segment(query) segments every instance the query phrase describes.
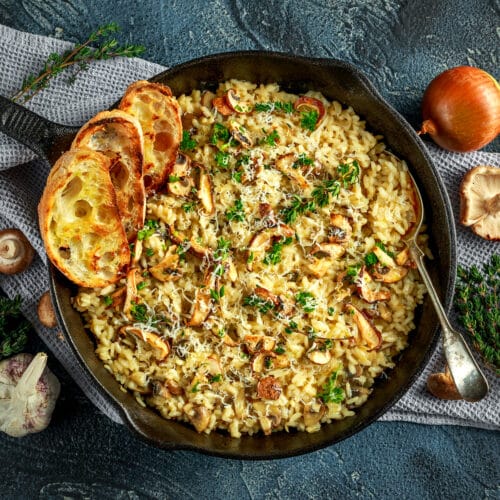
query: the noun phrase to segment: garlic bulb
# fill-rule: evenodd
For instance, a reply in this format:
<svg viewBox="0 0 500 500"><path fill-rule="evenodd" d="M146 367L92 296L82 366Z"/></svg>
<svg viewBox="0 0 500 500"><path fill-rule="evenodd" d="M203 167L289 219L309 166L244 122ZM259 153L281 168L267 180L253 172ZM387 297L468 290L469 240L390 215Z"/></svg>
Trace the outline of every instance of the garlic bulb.
<svg viewBox="0 0 500 500"><path fill-rule="evenodd" d="M55 404L60 392L60 384L58 380L46 366L47 362L47 354L39 353L34 357L30 354L22 353L0 362L0 431L14 437L20 437L44 430L49 424Z"/></svg>

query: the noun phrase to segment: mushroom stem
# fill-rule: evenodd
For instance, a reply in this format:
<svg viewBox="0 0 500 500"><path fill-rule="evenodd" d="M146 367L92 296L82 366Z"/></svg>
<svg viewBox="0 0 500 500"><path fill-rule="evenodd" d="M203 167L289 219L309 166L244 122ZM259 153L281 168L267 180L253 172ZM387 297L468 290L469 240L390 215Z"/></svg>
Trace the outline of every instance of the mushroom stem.
<svg viewBox="0 0 500 500"><path fill-rule="evenodd" d="M44 353L38 353L31 362L23 373L15 389L15 392L20 399L25 399L36 390L36 386L40 379L47 364L48 356Z"/></svg>

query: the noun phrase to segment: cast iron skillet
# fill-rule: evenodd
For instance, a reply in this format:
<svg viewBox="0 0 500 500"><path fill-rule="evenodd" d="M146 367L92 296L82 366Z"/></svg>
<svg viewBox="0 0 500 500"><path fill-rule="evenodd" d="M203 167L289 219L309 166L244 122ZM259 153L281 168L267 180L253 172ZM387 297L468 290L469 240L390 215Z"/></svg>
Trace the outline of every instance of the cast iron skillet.
<svg viewBox="0 0 500 500"><path fill-rule="evenodd" d="M366 77L350 64L333 59L311 59L270 52L237 52L209 56L179 65L156 76L151 80L169 85L174 94L188 93L194 88L215 89L218 83L233 78L265 83L278 82L283 89L298 93L313 89L354 108L367 122L371 130L381 133L394 153L406 160L423 194L431 245L435 260L426 262L441 299L449 306L452 295L456 265L455 252L455 235L449 199L441 181L423 144L408 123L384 101ZM80 315L70 306L70 299L76 289L53 266L50 270L51 294L63 332L84 368L92 377L97 388L121 414L129 428L153 445L166 449L188 449L224 457L254 459L287 457L317 450L355 434L387 411L406 391L421 372L430 357L437 339L437 318L428 298L417 312L416 329L410 336L410 345L399 357L396 367L388 372L388 377L377 380L370 398L352 417L323 426L319 432L312 434L301 432L280 432L266 437L259 435L234 439L223 433L198 434L190 426L163 419L151 409L140 407L131 394L122 392L114 378L105 369L94 353L94 342L84 329ZM77 130L50 122L2 97L0 101L0 130L23 143L51 163L68 147Z"/></svg>

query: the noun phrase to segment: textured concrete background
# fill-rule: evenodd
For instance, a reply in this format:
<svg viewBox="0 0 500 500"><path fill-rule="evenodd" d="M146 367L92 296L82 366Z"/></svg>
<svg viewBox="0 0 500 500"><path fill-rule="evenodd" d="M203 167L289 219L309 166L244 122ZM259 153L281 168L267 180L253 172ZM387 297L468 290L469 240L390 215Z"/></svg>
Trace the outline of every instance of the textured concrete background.
<svg viewBox="0 0 500 500"><path fill-rule="evenodd" d="M51 426L45 432L18 440L0 435L0 498L57 498L336 498L500 498L500 474L498 463L500 444L498 433L457 427L432 427L401 423L377 423L343 443L305 456L271 462L244 462L210 458L190 452L163 452L137 441L127 430L110 422L90 404L59 365L53 367L64 386ZM114 19L124 28L119 40L147 45L145 58L168 66L210 53L242 49L269 49L319 57L337 57L354 63L368 75L383 94L415 127L419 125L419 107L422 94L429 81L446 68L463 64L478 65L498 78L500 6L498 0L429 0L398 2L387 0L275 0L246 2L241 0L111 1L0 0L0 22L17 29L82 42L94 28ZM43 348L35 339L30 347L32 351ZM498 141L488 149L498 151Z"/></svg>

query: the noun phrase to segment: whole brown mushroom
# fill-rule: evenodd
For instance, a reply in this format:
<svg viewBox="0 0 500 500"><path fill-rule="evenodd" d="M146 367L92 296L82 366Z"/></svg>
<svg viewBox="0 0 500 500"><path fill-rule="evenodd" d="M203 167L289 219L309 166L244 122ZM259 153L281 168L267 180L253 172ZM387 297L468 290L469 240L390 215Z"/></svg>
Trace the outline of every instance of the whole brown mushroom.
<svg viewBox="0 0 500 500"><path fill-rule="evenodd" d="M462 398L457 389L447 365L444 373L433 373L428 377L427 386L428 391L437 398L447 400L460 400Z"/></svg>
<svg viewBox="0 0 500 500"><path fill-rule="evenodd" d="M460 191L461 208L460 217L460 221L463 225L468 226L479 236L487 240L500 241L500 168L491 166L484 166L480 165L473 168L465 175L462 181Z"/></svg>
<svg viewBox="0 0 500 500"><path fill-rule="evenodd" d="M40 298L38 305L37 311L39 319L41 324L49 328L53 328L57 325L57 321L56 316L51 300L49 292L47 290Z"/></svg>
<svg viewBox="0 0 500 500"><path fill-rule="evenodd" d="M0 231L0 273L7 274L15 274L24 271L31 263L34 257L35 252L31 244L20 230L13 228Z"/></svg>

